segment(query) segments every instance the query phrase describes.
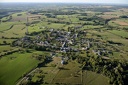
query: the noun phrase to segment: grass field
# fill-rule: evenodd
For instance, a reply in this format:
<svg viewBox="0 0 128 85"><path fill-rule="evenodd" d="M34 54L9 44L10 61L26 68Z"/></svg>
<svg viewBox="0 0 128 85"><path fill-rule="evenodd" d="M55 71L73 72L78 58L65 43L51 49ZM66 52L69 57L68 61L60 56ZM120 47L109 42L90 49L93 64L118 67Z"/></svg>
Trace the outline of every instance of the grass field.
<svg viewBox="0 0 128 85"><path fill-rule="evenodd" d="M12 14L12 17L11 22L26 22L26 16L27 18L26 12L22 12L18 13ZM21 16L16 16L19 14L21 14Z"/></svg>
<svg viewBox="0 0 128 85"><path fill-rule="evenodd" d="M117 10L113 12L104 12L104 15L117 16L118 17L124 14L120 11L118 10Z"/></svg>
<svg viewBox="0 0 128 85"><path fill-rule="evenodd" d="M52 83L70 83L71 85L74 84L81 84L81 76L79 72L80 71L79 64L75 62L69 62L68 64L64 66L64 69L60 70L55 77Z"/></svg>
<svg viewBox="0 0 128 85"><path fill-rule="evenodd" d="M100 74L97 74L93 72L89 71L84 71L83 74L83 85L109 85L108 82L108 78Z"/></svg>
<svg viewBox="0 0 128 85"><path fill-rule="evenodd" d="M51 67L50 65L54 63L54 65L56 60L56 63L60 63L60 59L56 57L55 56L54 60L45 67L40 68L43 72L45 76L43 80L44 82L50 84L50 85L59 84L57 83L62 84L67 84L74 85L78 84L87 85L109 85L107 81L108 81L107 78L99 74L89 71L84 71L82 72L79 66L81 65L75 62L76 61L71 61L67 64L62 67L65 69L58 69L59 66L63 66L61 64L56 66L57 67ZM33 81L37 79L35 76L33 79ZM34 75L39 75L38 73Z"/></svg>
<svg viewBox="0 0 128 85"><path fill-rule="evenodd" d="M128 38L128 32L127 32L123 30L111 30L113 31L108 31L114 34L119 36Z"/></svg>
<svg viewBox="0 0 128 85"><path fill-rule="evenodd" d="M20 37L24 36L26 31L25 26L26 25L14 25L11 29L4 32L0 33L0 36L9 37L7 38L16 37Z"/></svg>
<svg viewBox="0 0 128 85"><path fill-rule="evenodd" d="M0 39L0 43L3 44L4 44L3 41L6 41L8 43L12 43L12 41L16 40L14 39ZM1 36L0 35L0 37L1 37Z"/></svg>
<svg viewBox="0 0 128 85"><path fill-rule="evenodd" d="M15 23L13 22L3 22L5 23L1 23L0 26L0 31L10 30L8 29Z"/></svg>
<svg viewBox="0 0 128 85"><path fill-rule="evenodd" d="M50 28L62 29L63 25L66 25L64 24L54 23L50 23L52 24L46 25Z"/></svg>
<svg viewBox="0 0 128 85"><path fill-rule="evenodd" d="M128 59L127 55L128 47L128 42L127 44L128 41L125 39L121 37L117 34L117 35L112 33L108 31L101 32L95 31L94 30L89 32L96 34L101 35L104 40L107 40L119 43L122 43L124 45L122 46L117 46L116 44L114 45L113 46L119 49L121 49L119 50L123 52L119 52L113 55L114 58L118 59L122 59L122 55L124 59L125 58L127 61ZM116 31L117 31L117 30L116 29ZM123 34L122 33L122 35L123 35ZM91 37L92 37L92 36L91 35Z"/></svg>
<svg viewBox="0 0 128 85"><path fill-rule="evenodd" d="M86 25L81 29L94 29L104 27L100 25L94 26L90 25Z"/></svg>
<svg viewBox="0 0 128 85"><path fill-rule="evenodd" d="M44 30L44 29L47 24L48 23L36 23L38 24L33 24L28 27L28 32L30 33L34 32L38 32Z"/></svg>
<svg viewBox="0 0 128 85"><path fill-rule="evenodd" d="M33 59L29 56L31 56L31 53L23 53L25 54L14 53L14 54L6 56L4 56L4 57L0 59L0 68L1 66L0 73L0 84L3 85L14 85L19 78L24 74L32 69L36 66L37 66L38 62L37 60Z"/></svg>
<svg viewBox="0 0 128 85"><path fill-rule="evenodd" d="M4 46L0 46L1 50L0 48L0 52L7 51L15 48L16 47L11 47L8 45L2 45Z"/></svg>

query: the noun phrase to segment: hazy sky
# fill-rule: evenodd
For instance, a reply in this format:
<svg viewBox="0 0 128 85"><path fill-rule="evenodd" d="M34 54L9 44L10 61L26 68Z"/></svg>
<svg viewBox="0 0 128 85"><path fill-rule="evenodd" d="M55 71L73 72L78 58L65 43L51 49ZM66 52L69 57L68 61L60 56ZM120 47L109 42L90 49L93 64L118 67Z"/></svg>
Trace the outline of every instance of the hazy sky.
<svg viewBox="0 0 128 85"><path fill-rule="evenodd" d="M115 3L120 4L128 4L128 0L0 0L0 2L67 2L65 3L72 2L76 3L75 2L77 3L79 2L90 3L113 3L117 4Z"/></svg>

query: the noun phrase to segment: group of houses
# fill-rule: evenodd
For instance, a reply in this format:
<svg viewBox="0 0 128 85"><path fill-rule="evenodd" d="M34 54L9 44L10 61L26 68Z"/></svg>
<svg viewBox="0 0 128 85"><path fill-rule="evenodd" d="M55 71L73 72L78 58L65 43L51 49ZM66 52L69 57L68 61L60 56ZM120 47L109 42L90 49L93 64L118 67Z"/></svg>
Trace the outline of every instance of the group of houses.
<svg viewBox="0 0 128 85"><path fill-rule="evenodd" d="M69 52L73 52L86 51L90 49L91 48L93 53L100 56L103 54L106 54L110 52L102 46L104 45L104 44L98 40L94 39L95 38L90 38L86 37L87 32L85 31L79 31L75 32L62 30L48 29L50 30L45 30L45 32L42 32L44 33L38 35L34 38L31 38L26 36L21 39L22 43L27 44L26 47L27 45L31 45L31 44L47 48L52 49L50 48L54 48L53 50L55 51L66 52L64 53ZM62 63L63 63L65 59L63 57L62 59Z"/></svg>

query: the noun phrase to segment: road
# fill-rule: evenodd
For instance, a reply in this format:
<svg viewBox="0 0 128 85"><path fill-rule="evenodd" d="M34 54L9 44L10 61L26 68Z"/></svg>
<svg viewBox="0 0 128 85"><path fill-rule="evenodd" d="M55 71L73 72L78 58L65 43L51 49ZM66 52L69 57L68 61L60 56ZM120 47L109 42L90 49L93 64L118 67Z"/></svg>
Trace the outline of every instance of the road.
<svg viewBox="0 0 128 85"><path fill-rule="evenodd" d="M27 74L19 81L18 81L16 85L20 85L20 84L23 80L28 79L27 75L28 76L32 74L32 73L39 69L40 68L35 68L35 69L31 71Z"/></svg>

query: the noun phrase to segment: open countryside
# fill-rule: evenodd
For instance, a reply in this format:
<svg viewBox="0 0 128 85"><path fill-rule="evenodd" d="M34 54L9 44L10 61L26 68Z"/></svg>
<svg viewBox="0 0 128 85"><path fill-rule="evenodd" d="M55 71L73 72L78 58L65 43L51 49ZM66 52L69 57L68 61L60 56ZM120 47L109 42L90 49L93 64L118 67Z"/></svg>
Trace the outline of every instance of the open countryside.
<svg viewBox="0 0 128 85"><path fill-rule="evenodd" d="M127 85L128 77L128 5L120 5L90 4L54 3L30 3L29 5L26 3L8 3L8 7L6 3L0 3L0 68L0 85Z"/></svg>

